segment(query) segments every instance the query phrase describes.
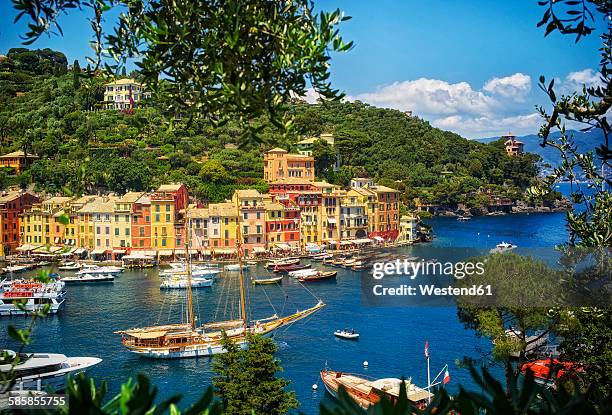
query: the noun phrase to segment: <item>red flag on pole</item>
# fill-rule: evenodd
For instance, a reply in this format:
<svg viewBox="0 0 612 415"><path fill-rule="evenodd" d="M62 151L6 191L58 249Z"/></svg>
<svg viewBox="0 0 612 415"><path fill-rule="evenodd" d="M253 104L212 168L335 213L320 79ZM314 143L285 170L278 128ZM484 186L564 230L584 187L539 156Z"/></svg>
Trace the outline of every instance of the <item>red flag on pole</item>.
<svg viewBox="0 0 612 415"><path fill-rule="evenodd" d="M443 380L443 384L448 384L446 383L450 382L450 375L447 367L445 372Z"/></svg>
<svg viewBox="0 0 612 415"><path fill-rule="evenodd" d="M424 354L426 359L429 359L428 342L428 341L427 339L425 345Z"/></svg>

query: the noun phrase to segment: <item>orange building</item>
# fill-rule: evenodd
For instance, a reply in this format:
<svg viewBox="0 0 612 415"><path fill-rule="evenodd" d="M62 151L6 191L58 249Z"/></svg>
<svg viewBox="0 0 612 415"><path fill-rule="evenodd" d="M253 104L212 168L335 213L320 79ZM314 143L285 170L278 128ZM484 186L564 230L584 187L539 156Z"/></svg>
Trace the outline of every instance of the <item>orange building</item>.
<svg viewBox="0 0 612 415"><path fill-rule="evenodd" d="M392 241L398 237L399 233L399 191L385 186L377 185L366 188L376 194L376 202L374 205L374 210L370 216L370 223L371 229L370 238L377 237Z"/></svg>
<svg viewBox="0 0 612 415"><path fill-rule="evenodd" d="M38 197L28 192L12 191L4 192L0 197L0 232L2 244L2 254L7 255L12 254L20 244L21 231L20 222L20 215L25 210L31 208L32 204L40 201Z"/></svg>
<svg viewBox="0 0 612 415"><path fill-rule="evenodd" d="M151 250L151 198L147 195L143 195L133 202L132 221L132 249L139 250Z"/></svg>
<svg viewBox="0 0 612 415"><path fill-rule="evenodd" d="M0 156L0 167L5 167L14 169L14 173L18 174L24 169L28 167L32 162L38 158L38 156L31 154L26 155L22 150L17 151Z"/></svg>
<svg viewBox="0 0 612 415"><path fill-rule="evenodd" d="M264 154L264 179L269 183L277 181L281 181L288 178L301 179L311 182L315 180L314 159L312 156L299 154L289 154L285 149L275 148Z"/></svg>

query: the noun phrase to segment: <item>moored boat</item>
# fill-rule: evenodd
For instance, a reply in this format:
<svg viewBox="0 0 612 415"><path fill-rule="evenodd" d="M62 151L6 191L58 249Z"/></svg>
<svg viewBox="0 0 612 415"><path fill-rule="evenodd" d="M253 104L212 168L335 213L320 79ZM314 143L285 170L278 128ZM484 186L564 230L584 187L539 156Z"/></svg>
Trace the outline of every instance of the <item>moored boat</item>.
<svg viewBox="0 0 612 415"><path fill-rule="evenodd" d="M351 340L357 340L359 337L359 333L358 333L353 329L349 330L347 329L343 329L341 330L336 330L334 333L335 336L341 338Z"/></svg>
<svg viewBox="0 0 612 415"><path fill-rule="evenodd" d="M304 282L313 282L332 279L335 279L337 275L337 271L319 271L315 274L299 276L297 281Z"/></svg>
<svg viewBox="0 0 612 415"><path fill-rule="evenodd" d="M248 269L249 267L250 266L246 264L242 264L242 266L239 264L231 264L227 265L223 268L227 271L238 271L242 268L244 270Z"/></svg>
<svg viewBox="0 0 612 415"><path fill-rule="evenodd" d="M113 274L80 274L74 276L61 278L61 282L62 281L67 284L95 283L109 282L113 282L115 278Z"/></svg>
<svg viewBox="0 0 612 415"><path fill-rule="evenodd" d="M295 264L291 265L282 265L276 266L273 270L273 272L278 273L283 272L287 272L305 269L309 268L312 266L309 264Z"/></svg>
<svg viewBox="0 0 612 415"><path fill-rule="evenodd" d="M513 245L513 244L502 241L502 242L496 245L496 247L490 250L490 253L502 253L507 252L516 248L517 248L517 245Z"/></svg>
<svg viewBox="0 0 612 415"><path fill-rule="evenodd" d="M466 216L459 216L458 218L457 216L457 221L464 222L471 220L471 218Z"/></svg>
<svg viewBox="0 0 612 415"><path fill-rule="evenodd" d="M300 263L300 258L284 258L286 259L281 259L273 261L270 261L266 263L266 268L273 269L277 267L282 266L296 265Z"/></svg>
<svg viewBox="0 0 612 415"><path fill-rule="evenodd" d="M535 382L547 387L554 387L556 381L564 376L583 371L582 367L573 362L561 361L557 359L542 359L524 363L520 367L520 372L525 375L529 369L533 373Z"/></svg>
<svg viewBox="0 0 612 415"><path fill-rule="evenodd" d="M281 283L283 279L283 276L279 276L277 277L266 278L260 279L254 279L253 278L252 283L256 285L263 285Z"/></svg>
<svg viewBox="0 0 612 415"><path fill-rule="evenodd" d="M65 262L58 265L58 270L62 271L71 270L80 270L82 266L81 265L81 264L74 262Z"/></svg>
<svg viewBox="0 0 612 415"><path fill-rule="evenodd" d="M333 256L333 255L328 253L322 252L324 253L319 253L311 256L310 259L316 261L323 261L327 259L331 259Z"/></svg>
<svg viewBox="0 0 612 415"><path fill-rule="evenodd" d="M375 380L369 380L362 376L327 370L322 370L320 375L327 392L337 399L339 387L343 386L350 397L362 408L367 410L371 406L379 402L383 396L390 400L392 404L398 403L400 388L402 380L395 378L386 378ZM413 384L410 378L403 381L405 385L408 401L421 410L426 407L429 399L433 396L430 392Z"/></svg>
<svg viewBox="0 0 612 415"><path fill-rule="evenodd" d="M190 283L188 279L184 278L171 277L163 280L160 285L160 289L187 289ZM191 288L207 287L211 287L214 283L214 279L210 278L194 277L191 280Z"/></svg>
<svg viewBox="0 0 612 415"><path fill-rule="evenodd" d="M49 305L49 314L56 314L62 307L65 301L64 281L55 281L47 283L31 280L19 279L21 280L5 280L0 283L0 316L21 315L30 313L42 310L45 305ZM18 307L15 303L17 301L26 301L22 308Z"/></svg>
<svg viewBox="0 0 612 415"><path fill-rule="evenodd" d="M76 275L82 275L87 274L91 275L98 274L111 274L115 275L123 272L123 268L115 266L101 266L88 264L84 264L81 270L77 271Z"/></svg>
<svg viewBox="0 0 612 415"><path fill-rule="evenodd" d="M18 354L13 351L6 350L7 359L0 358L0 373L7 373L13 371L15 382L11 390L51 391L56 392L64 390L66 386L66 375L75 375L101 362L101 359L94 357L67 357L62 354L38 353Z"/></svg>

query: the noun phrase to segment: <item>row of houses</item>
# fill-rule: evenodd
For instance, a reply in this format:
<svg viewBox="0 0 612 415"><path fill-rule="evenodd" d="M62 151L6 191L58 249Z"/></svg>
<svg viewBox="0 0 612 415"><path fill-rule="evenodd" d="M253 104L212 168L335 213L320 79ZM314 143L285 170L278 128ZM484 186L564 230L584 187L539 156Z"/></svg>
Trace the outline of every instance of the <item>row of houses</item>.
<svg viewBox="0 0 612 415"><path fill-rule="evenodd" d="M387 187L376 185L369 179L355 179L347 190L330 183L287 178L270 184L269 193L263 194L253 189L236 190L231 200L206 206L190 203L186 187L181 184L163 185L153 193L129 192L122 196L110 196L53 197L43 200L27 192L13 192L0 200L2 215L1 227L5 255L13 252L51 254L57 252L86 253L97 259L117 259L126 254L136 251L156 257L170 256L184 252L187 226L189 231L191 249L204 255L217 254L235 254L239 234L245 254L250 256L278 250L302 250L317 249L325 245L335 247L356 243L396 241L400 236L407 241L414 239L416 230L415 218L406 221L403 230L400 224L398 191Z"/></svg>

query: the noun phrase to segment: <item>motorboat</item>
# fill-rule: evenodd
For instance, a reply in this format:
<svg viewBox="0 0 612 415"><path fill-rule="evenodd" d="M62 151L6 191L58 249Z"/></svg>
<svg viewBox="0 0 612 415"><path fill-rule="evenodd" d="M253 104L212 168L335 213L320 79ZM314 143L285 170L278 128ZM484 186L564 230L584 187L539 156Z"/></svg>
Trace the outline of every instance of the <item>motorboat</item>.
<svg viewBox="0 0 612 415"><path fill-rule="evenodd" d="M427 405L433 394L426 389L419 387L412 383L410 378L403 380L395 378L386 378L374 380L370 380L363 376L334 371L325 369L319 373L327 392L333 397L337 398L340 387L344 388L350 398L358 405L365 410L381 401L382 397L386 397L392 404L398 402L399 395L403 381L405 388L408 402L417 408L424 409Z"/></svg>
<svg viewBox="0 0 612 415"><path fill-rule="evenodd" d="M84 264L81 270L77 271L76 275L85 274L91 274L89 275L98 274L111 274L115 275L120 273L124 270L122 267L112 266L101 266L88 264Z"/></svg>
<svg viewBox="0 0 612 415"><path fill-rule="evenodd" d="M266 263L266 268L273 269L277 267L282 267L292 265L296 265L300 263L300 258L285 258L283 259L276 260L274 261L270 261Z"/></svg>
<svg viewBox="0 0 612 415"><path fill-rule="evenodd" d="M214 278L215 277L222 272L220 269L212 268L204 268L194 267L191 272L193 277L210 277ZM163 277L167 276L170 277L175 276L186 275L186 269L177 269L172 269L160 271L159 275Z"/></svg>
<svg viewBox="0 0 612 415"><path fill-rule="evenodd" d="M183 278L170 277L163 280L160 285L160 289L187 289L189 286L189 279ZM214 279L210 278L196 277L191 277L191 288L210 287L214 284Z"/></svg>
<svg viewBox="0 0 612 415"><path fill-rule="evenodd" d="M224 269L227 271L239 271L240 269L240 264L236 264L238 263L234 264L230 264L225 266ZM242 264L242 269L245 270L249 268L249 265L245 264Z"/></svg>
<svg viewBox="0 0 612 415"><path fill-rule="evenodd" d="M512 250L518 247L517 246L510 243L504 242L502 240L502 242L496 245L496 247L490 250L490 253L504 253Z"/></svg>
<svg viewBox="0 0 612 415"><path fill-rule="evenodd" d="M116 277L112 274L79 274L74 276L61 278L61 280L67 284L95 283L108 282L113 282Z"/></svg>
<svg viewBox="0 0 612 415"><path fill-rule="evenodd" d="M80 264L76 262L66 262L58 265L58 270L63 271L79 270L82 268L81 264Z"/></svg>
<svg viewBox="0 0 612 415"><path fill-rule="evenodd" d="M457 216L457 221L464 222L471 220L471 218L466 216L459 216L458 218Z"/></svg>
<svg viewBox="0 0 612 415"><path fill-rule="evenodd" d="M302 276L313 275L317 274L320 270L309 268L304 268L306 269L302 269L288 272L288 275L292 277L297 278Z"/></svg>
<svg viewBox="0 0 612 415"><path fill-rule="evenodd" d="M7 374L13 370L15 380L15 384L10 389L14 391L26 390L35 391L49 391L56 392L63 391L66 387L66 379L69 374L73 376L101 362L102 359L95 357L68 357L62 354L40 353L17 354L16 352L9 350L5 350L1 354L7 356L7 358L0 357L0 373Z"/></svg>
<svg viewBox="0 0 612 415"><path fill-rule="evenodd" d="M331 259L333 256L332 254L326 253L319 253L314 255L313 254L310 258L311 260L318 261L323 261L327 259Z"/></svg>
<svg viewBox="0 0 612 415"><path fill-rule="evenodd" d="M336 330L334 333L335 336L341 338L351 340L357 340L359 337L359 333L358 333L353 329L349 330L347 329L343 329L341 330Z"/></svg>
<svg viewBox="0 0 612 415"><path fill-rule="evenodd" d="M0 284L0 316L20 315L29 314L33 312L40 311L47 305L49 305L48 313L53 314L57 313L62 307L65 301L65 296L66 292L64 289L65 285L63 281L56 281L45 283L30 279L20 279L18 280L3 280ZM17 301L23 301L26 303L22 307L18 307L15 303Z"/></svg>

